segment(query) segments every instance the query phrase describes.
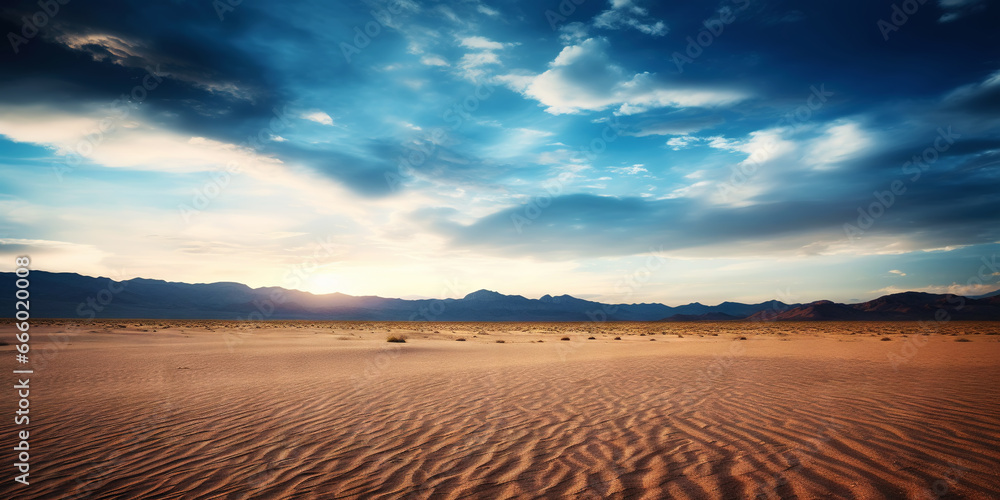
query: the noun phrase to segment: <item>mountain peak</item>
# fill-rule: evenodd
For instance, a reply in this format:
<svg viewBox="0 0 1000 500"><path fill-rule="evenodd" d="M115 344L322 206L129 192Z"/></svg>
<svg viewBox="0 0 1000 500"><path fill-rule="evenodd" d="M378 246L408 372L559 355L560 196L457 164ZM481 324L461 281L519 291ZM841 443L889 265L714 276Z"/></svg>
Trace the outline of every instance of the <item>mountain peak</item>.
<svg viewBox="0 0 1000 500"><path fill-rule="evenodd" d="M500 298L504 296L504 295L497 292L484 289L481 289L474 292L467 294L463 299L470 300L490 300Z"/></svg>

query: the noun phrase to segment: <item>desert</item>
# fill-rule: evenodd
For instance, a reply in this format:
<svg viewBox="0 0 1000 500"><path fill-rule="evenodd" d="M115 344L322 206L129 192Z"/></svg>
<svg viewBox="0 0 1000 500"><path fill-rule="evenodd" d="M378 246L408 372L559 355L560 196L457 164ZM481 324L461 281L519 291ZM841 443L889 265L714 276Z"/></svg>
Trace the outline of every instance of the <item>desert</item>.
<svg viewBox="0 0 1000 500"><path fill-rule="evenodd" d="M11 498L801 498L996 498L1000 493L1000 327L992 322L908 323L809 322L591 323L483 323L113 320L78 321L36 320L33 330L34 372L31 376L31 488L19 490L12 480L0 485L0 495ZM10 418L0 428L4 449L14 448ZM7 398L4 413L13 414L17 400Z"/></svg>

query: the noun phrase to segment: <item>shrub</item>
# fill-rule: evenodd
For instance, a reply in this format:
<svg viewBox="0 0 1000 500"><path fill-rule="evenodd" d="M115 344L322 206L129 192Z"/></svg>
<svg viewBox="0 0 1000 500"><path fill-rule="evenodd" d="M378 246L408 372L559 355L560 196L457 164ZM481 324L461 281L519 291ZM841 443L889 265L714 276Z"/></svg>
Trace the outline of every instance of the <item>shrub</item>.
<svg viewBox="0 0 1000 500"><path fill-rule="evenodd" d="M458 338L457 337L456 341L466 341L466 339L462 337Z"/></svg>
<svg viewBox="0 0 1000 500"><path fill-rule="evenodd" d="M391 335L386 338L387 342L394 343L405 343L406 341L406 337L401 335Z"/></svg>
<svg viewBox="0 0 1000 500"><path fill-rule="evenodd" d="M615 338L614 336L614 340L622 340L620 336L616 336Z"/></svg>
<svg viewBox="0 0 1000 500"><path fill-rule="evenodd" d="M881 341L891 341L891 338L887 337L884 337L879 340Z"/></svg>
<svg viewBox="0 0 1000 500"><path fill-rule="evenodd" d="M592 336L588 337L588 340L595 340L596 338Z"/></svg>
<svg viewBox="0 0 1000 500"><path fill-rule="evenodd" d="M570 338L568 337L563 337L559 340L566 341L570 341Z"/></svg>
<svg viewBox="0 0 1000 500"><path fill-rule="evenodd" d="M501 340L499 339L495 341L496 343L501 344L505 343L505 340Z"/></svg>
<svg viewBox="0 0 1000 500"><path fill-rule="evenodd" d="M971 340L967 338L960 338L955 340L957 341L955 342L971 342Z"/></svg>
<svg viewBox="0 0 1000 500"><path fill-rule="evenodd" d="M739 341L740 340L744 341L747 340L747 337L743 336L739 337Z"/></svg>
<svg viewBox="0 0 1000 500"><path fill-rule="evenodd" d="M652 341L656 341L656 338L651 338L648 340Z"/></svg>

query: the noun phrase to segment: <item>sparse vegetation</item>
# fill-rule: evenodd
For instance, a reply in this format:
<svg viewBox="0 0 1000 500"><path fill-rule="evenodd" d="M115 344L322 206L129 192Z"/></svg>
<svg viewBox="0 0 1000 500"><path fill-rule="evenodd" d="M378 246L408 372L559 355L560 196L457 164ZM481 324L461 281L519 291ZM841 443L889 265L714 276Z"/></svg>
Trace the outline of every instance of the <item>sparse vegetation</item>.
<svg viewBox="0 0 1000 500"><path fill-rule="evenodd" d="M959 338L954 341L958 342L971 342L971 340L967 338Z"/></svg>
<svg viewBox="0 0 1000 500"><path fill-rule="evenodd" d="M620 336L615 336L613 340L620 340L618 341L622 340Z"/></svg>
<svg viewBox="0 0 1000 500"><path fill-rule="evenodd" d="M503 340L499 339L495 341L496 343L501 344L505 343L505 340Z"/></svg>
<svg viewBox="0 0 1000 500"><path fill-rule="evenodd" d="M879 340L882 341L891 341L891 338L887 337L883 337Z"/></svg>
<svg viewBox="0 0 1000 500"><path fill-rule="evenodd" d="M592 336L588 337L588 340L596 340L596 338Z"/></svg>
<svg viewBox="0 0 1000 500"><path fill-rule="evenodd" d="M559 340L564 341L570 341L570 338L568 337L563 337Z"/></svg>
<svg viewBox="0 0 1000 500"><path fill-rule="evenodd" d="M460 337L455 340L458 341L463 342L467 340L464 337Z"/></svg>
<svg viewBox="0 0 1000 500"><path fill-rule="evenodd" d="M739 340L743 341L748 340L747 337L743 336L742 336L738 338L740 339Z"/></svg>
<svg viewBox="0 0 1000 500"><path fill-rule="evenodd" d="M401 335L389 335L386 340L387 342L394 343L405 343L406 341L406 337Z"/></svg>

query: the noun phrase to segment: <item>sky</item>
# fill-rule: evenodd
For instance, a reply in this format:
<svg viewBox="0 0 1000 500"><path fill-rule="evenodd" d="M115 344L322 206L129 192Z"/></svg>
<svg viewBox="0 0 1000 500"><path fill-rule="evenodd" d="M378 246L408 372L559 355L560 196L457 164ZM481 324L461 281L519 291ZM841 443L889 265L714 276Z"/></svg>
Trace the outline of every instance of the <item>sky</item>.
<svg viewBox="0 0 1000 500"><path fill-rule="evenodd" d="M858 301L907 290L974 295L1000 289L1000 4L986 0L657 2L638 0L279 2L224 0L165 2L6 2L0 12L0 222L0 270L12 270L17 255L31 255L33 269L125 278L139 277L198 283L228 281L325 293L395 297L459 297L482 288L531 297L565 294L613 303L668 303Z"/></svg>

